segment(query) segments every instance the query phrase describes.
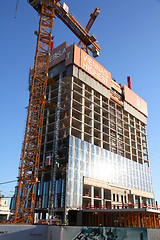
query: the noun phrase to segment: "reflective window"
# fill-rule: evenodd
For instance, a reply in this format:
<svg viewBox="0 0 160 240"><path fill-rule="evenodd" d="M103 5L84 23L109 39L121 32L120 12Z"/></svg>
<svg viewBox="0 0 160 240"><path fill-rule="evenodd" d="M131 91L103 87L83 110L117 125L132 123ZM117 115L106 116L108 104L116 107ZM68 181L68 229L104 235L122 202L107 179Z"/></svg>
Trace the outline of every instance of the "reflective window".
<svg viewBox="0 0 160 240"><path fill-rule="evenodd" d="M131 160L94 145L77 138L70 136L69 141L69 154L68 165L67 188L66 199L67 207L72 207L81 208L82 206L83 179L83 176L100 180L108 182L129 188L133 188L141 190L148 192L153 193L151 171L149 167L135 162Z"/></svg>

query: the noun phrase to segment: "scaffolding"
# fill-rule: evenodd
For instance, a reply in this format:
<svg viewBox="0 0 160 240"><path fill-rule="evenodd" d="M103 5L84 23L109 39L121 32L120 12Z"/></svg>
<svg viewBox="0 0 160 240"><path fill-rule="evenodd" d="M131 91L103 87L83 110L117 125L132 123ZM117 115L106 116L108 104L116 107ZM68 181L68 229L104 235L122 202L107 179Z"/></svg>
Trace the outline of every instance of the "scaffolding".
<svg viewBox="0 0 160 240"><path fill-rule="evenodd" d="M54 129L53 149L53 163L51 167L51 176L50 180L51 184L50 183L49 200L49 216L51 219L54 215L55 196L55 192L56 178L56 173L58 165L57 165L59 161L58 150L58 145L59 131L60 121L61 105L61 101L62 83L62 74L60 74L59 77L58 97L57 103L57 107L55 116Z"/></svg>
<svg viewBox="0 0 160 240"><path fill-rule="evenodd" d="M158 212L150 211L146 211L143 209L138 209L138 212L136 209L123 211L117 209L115 210L100 210L87 212L83 212L83 225L86 226L100 226L113 227L134 228L150 228L159 229L160 227L160 216Z"/></svg>

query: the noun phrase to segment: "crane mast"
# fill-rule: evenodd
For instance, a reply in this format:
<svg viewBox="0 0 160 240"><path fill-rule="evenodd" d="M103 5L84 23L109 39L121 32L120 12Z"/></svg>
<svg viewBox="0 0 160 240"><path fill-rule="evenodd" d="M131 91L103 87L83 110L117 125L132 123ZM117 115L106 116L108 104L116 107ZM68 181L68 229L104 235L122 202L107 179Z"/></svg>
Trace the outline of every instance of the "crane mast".
<svg viewBox="0 0 160 240"><path fill-rule="evenodd" d="M60 18L75 35L81 40L84 45L88 46L93 45L93 54L98 57L100 49L95 41L81 26L77 21L64 10L58 0L27 0L31 5L40 15L39 27L37 41L36 53L35 58L33 78L32 85L29 102L28 113L25 132L19 176L18 183L18 188L16 204L14 223L26 223L33 224L34 218L34 212L37 186L38 178L41 143L43 125L43 121L46 98L46 91L47 85L49 64L50 52L51 41L52 37L53 21L56 16ZM55 171L57 170L53 167L54 171L52 175L53 180L55 180ZM52 193L50 199L53 200L53 195ZM52 205L50 202L50 206Z"/></svg>
<svg viewBox="0 0 160 240"><path fill-rule="evenodd" d="M43 124L43 120L45 104L45 100L47 83L49 63L50 51L50 47L52 35L53 19L55 18L54 9L50 4L51 0L45 0L46 4L42 5L40 18L39 27L35 60L32 87L30 95L28 114L26 126L25 134L21 164L17 197L15 215L14 223L20 222L33 223L36 192L38 178L39 160L41 144L41 140Z"/></svg>

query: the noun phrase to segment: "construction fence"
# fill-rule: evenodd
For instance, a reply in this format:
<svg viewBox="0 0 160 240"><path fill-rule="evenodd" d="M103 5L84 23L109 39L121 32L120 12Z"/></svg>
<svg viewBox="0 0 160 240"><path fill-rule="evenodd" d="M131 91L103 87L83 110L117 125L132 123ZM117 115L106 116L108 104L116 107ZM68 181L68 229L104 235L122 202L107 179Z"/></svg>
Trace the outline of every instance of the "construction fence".
<svg viewBox="0 0 160 240"><path fill-rule="evenodd" d="M104 239L129 240L147 240L160 239L160 229L147 229L143 228L135 229L127 228L105 227L78 227L64 226L30 225L0 225L0 240L15 240L19 239L28 240L66 240L95 239L104 240Z"/></svg>

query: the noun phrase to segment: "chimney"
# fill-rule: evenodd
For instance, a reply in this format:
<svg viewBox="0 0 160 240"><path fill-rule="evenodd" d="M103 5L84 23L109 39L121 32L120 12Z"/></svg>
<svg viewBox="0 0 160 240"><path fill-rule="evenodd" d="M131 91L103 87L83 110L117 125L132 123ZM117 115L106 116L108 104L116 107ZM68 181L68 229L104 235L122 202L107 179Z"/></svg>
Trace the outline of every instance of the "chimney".
<svg viewBox="0 0 160 240"><path fill-rule="evenodd" d="M127 76L128 88L132 89L131 88L131 80L130 76Z"/></svg>
<svg viewBox="0 0 160 240"><path fill-rule="evenodd" d="M51 52L54 48L54 43L55 42L51 41Z"/></svg>

